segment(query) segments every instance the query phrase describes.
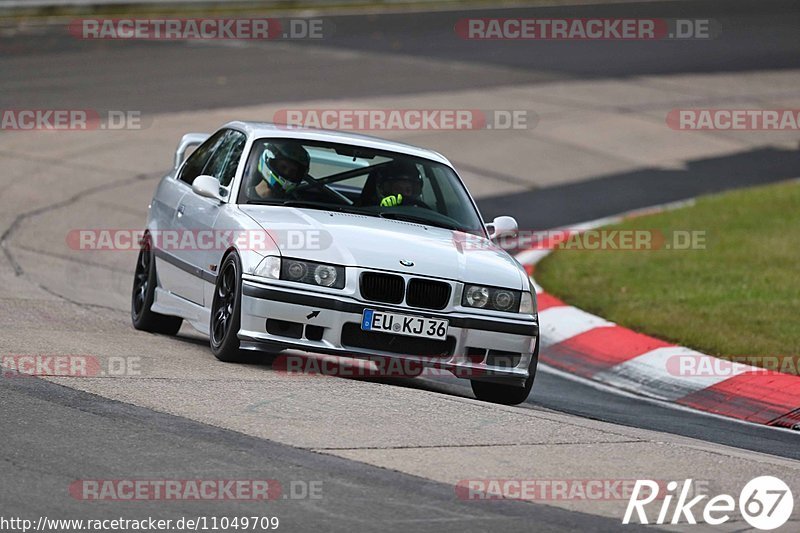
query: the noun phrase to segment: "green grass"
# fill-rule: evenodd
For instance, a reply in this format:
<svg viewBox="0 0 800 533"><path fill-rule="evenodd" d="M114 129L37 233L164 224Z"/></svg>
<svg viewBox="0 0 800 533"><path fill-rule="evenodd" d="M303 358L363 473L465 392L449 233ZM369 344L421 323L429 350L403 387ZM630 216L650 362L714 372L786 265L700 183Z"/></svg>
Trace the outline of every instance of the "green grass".
<svg viewBox="0 0 800 533"><path fill-rule="evenodd" d="M700 198L690 207L625 221L609 229L659 229L669 242L673 231L697 230L706 232L706 249L681 250L667 249L639 251L558 249L537 266L536 279L546 290L571 304L640 332L719 356L791 356L796 361L800 351L800 183L794 181Z"/></svg>

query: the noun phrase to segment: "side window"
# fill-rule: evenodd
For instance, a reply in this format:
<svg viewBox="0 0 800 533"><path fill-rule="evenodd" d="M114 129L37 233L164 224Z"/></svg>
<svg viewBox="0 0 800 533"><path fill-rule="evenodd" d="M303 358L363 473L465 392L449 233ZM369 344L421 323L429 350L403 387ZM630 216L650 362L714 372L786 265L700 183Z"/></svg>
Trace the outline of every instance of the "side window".
<svg viewBox="0 0 800 533"><path fill-rule="evenodd" d="M223 130L216 133L205 142L198 147L188 158L182 168L180 174L179 179L191 186L195 178L201 174L209 159L214 152L225 137L227 130Z"/></svg>
<svg viewBox="0 0 800 533"><path fill-rule="evenodd" d="M239 163L244 147L246 139L245 135L238 131L230 130L208 163L203 173L218 178L222 186L227 187L232 181Z"/></svg>

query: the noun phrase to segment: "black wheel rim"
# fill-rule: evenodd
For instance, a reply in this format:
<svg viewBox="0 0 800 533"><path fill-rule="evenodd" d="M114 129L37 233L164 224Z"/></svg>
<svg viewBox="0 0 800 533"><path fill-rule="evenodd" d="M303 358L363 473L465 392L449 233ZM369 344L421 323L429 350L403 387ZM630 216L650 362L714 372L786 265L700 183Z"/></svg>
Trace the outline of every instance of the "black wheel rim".
<svg viewBox="0 0 800 533"><path fill-rule="evenodd" d="M151 263L150 250L149 245L145 243L140 251L135 271L133 290L133 309L135 317L139 317L145 308L148 291L150 287L149 283Z"/></svg>
<svg viewBox="0 0 800 533"><path fill-rule="evenodd" d="M237 294L237 270L234 262L232 261L226 263L220 276L215 295L215 303L212 315L211 331L213 343L217 346L222 344L231 327L233 313Z"/></svg>

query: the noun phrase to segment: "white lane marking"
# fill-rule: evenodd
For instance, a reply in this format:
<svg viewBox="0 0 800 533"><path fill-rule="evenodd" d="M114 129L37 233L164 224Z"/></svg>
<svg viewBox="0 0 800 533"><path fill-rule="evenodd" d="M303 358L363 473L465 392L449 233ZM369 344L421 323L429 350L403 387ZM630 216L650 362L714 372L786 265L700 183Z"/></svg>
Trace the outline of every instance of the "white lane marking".
<svg viewBox="0 0 800 533"><path fill-rule="evenodd" d="M624 216L620 215L605 217L569 226L562 229L567 229L573 232L583 232L592 229L596 229L600 227L615 224L622 222Z"/></svg>
<svg viewBox="0 0 800 533"><path fill-rule="evenodd" d="M533 248L519 253L515 256L517 260L523 265L534 265L550 253L551 250L547 249L541 249Z"/></svg>
<svg viewBox="0 0 800 533"><path fill-rule="evenodd" d="M694 205L695 199L689 199L672 202L666 204L647 207L624 212L618 215L614 215L600 218L568 226L563 226L540 232L543 237L554 232L563 231L580 232L604 226L618 223L629 218L659 213L665 211L673 210ZM553 250L547 249L539 249L535 247L515 254L516 259L523 265L535 265Z"/></svg>
<svg viewBox="0 0 800 533"><path fill-rule="evenodd" d="M776 431L782 431L796 436L799 432L778 426L772 426L700 410L672 402L658 399L641 394L624 390L561 370L543 363L539 362L537 370L571 381L576 382L598 391L617 395L656 405L662 407L717 419L760 428L765 428ZM736 446L728 445L734 448Z"/></svg>
<svg viewBox="0 0 800 533"><path fill-rule="evenodd" d="M610 327L616 324L571 306L559 306L549 308L539 313L542 346L550 346L564 341L575 336L599 327Z"/></svg>
<svg viewBox="0 0 800 533"><path fill-rule="evenodd" d="M667 401L674 401L697 391L710 387L753 368L746 365L729 365L724 372L713 372L720 360L685 347L672 346L658 348L612 367L593 376L593 378L609 385L633 391ZM711 369L712 372L695 372L696 375L691 375L691 369Z"/></svg>
<svg viewBox="0 0 800 533"><path fill-rule="evenodd" d="M532 278L531 279L533 286L536 294L538 295L543 293L544 291L542 287Z"/></svg>

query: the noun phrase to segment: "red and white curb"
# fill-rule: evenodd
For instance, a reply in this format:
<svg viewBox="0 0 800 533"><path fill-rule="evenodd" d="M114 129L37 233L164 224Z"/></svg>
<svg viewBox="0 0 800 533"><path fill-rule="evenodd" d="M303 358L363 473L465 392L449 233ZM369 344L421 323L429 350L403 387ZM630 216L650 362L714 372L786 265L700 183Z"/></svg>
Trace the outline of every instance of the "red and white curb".
<svg viewBox="0 0 800 533"><path fill-rule="evenodd" d="M800 376L790 375L738 363L733 363L636 332L567 304L546 292L534 281L538 302L542 352L540 362L557 369L616 389L702 411L755 423L800 430ZM572 234L619 222L626 219L685 206L692 202L678 202L601 219L554 231L543 232L542 240L536 241L531 249L518 253L515 258L528 270L532 280L536 264L551 252L553 243L546 240L562 242ZM680 365L689 362L694 372L682 372Z"/></svg>

